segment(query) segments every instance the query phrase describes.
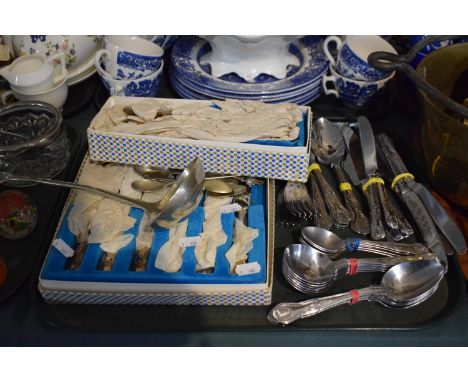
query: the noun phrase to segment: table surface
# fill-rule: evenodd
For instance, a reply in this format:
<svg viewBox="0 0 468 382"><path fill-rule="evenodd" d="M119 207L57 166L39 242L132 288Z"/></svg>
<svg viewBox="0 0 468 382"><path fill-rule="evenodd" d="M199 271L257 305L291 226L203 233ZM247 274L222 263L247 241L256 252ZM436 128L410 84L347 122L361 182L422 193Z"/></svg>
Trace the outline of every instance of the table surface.
<svg viewBox="0 0 468 382"><path fill-rule="evenodd" d="M35 281L29 279L12 295L0 303L0 345L59 346L186 346L468 346L468 295L465 290L463 304L445 320L421 329L413 330L295 330L282 331L280 327L270 331L218 331L178 332L86 332L53 327L42 319L37 307L32 301L30 284ZM85 139L86 128L98 109L94 100L66 120ZM322 97L311 105L313 110L319 110L321 115L327 116L336 104L329 99ZM175 96L168 84L164 82L159 97ZM402 112L407 112L411 119L411 114L408 110L398 109ZM90 81L100 81L94 75ZM385 118L391 118L391 114L384 113ZM375 115L376 121L383 116Z"/></svg>

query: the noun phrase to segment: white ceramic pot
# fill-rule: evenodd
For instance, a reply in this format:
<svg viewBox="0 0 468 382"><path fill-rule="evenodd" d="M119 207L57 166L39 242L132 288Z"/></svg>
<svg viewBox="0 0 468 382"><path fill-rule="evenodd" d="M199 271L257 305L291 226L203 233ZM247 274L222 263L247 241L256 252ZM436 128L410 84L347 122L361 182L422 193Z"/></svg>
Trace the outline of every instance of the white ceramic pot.
<svg viewBox="0 0 468 382"><path fill-rule="evenodd" d="M69 78L74 78L93 66L94 53L101 48L102 42L102 37L91 35L86 36L78 35L17 35L12 37L11 41L16 55L19 56L37 52L42 53L48 56L63 52L65 56L66 65L69 72Z"/></svg>
<svg viewBox="0 0 468 382"><path fill-rule="evenodd" d="M23 94L19 92L11 90L4 93L0 97L3 104L5 105L8 99L8 98L12 96L21 101L38 101L47 103L52 105L61 110L67 99L68 95L68 85L66 76L63 80L50 90L41 93L35 94Z"/></svg>
<svg viewBox="0 0 468 382"><path fill-rule="evenodd" d="M200 64L209 64L211 68L211 74L215 77L220 77L226 74L235 73L247 81L252 82L259 74L267 74L279 79L284 79L287 75L287 70L289 65L300 66L299 58L289 52L289 44L302 36L260 36L256 35L248 36L200 36L209 41L212 50L200 58Z"/></svg>
<svg viewBox="0 0 468 382"><path fill-rule="evenodd" d="M65 61L63 53L47 57L44 54L36 53L29 55L23 56L16 59L9 65L0 70L0 74L9 82L12 89L23 94L35 94L48 91L68 77L65 67ZM54 60L59 60L60 64L58 70L54 71Z"/></svg>

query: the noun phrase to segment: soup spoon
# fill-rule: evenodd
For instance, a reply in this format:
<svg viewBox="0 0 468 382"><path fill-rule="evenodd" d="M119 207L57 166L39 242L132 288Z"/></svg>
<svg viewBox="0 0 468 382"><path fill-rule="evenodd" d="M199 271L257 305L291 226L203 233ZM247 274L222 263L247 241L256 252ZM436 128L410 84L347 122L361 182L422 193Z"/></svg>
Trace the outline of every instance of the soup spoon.
<svg viewBox="0 0 468 382"><path fill-rule="evenodd" d="M330 296L312 299L295 303L281 303L272 308L267 317L271 323L286 325L297 320L313 316L325 311L344 304L354 304L360 301L377 302L387 307L402 308L408 308L419 304L426 300L434 294L445 273L445 267L435 260L418 260L420 261L399 263L386 271L379 285L375 285Z"/></svg>
<svg viewBox="0 0 468 382"><path fill-rule="evenodd" d="M301 232L301 241L305 244L309 245L328 255L333 258L339 255L343 252L355 252L359 251L377 254L385 256L404 255L424 255L431 251L427 247L420 243L411 243L411 244L365 240L358 238L351 238L344 240L333 232L319 227L304 227Z"/></svg>

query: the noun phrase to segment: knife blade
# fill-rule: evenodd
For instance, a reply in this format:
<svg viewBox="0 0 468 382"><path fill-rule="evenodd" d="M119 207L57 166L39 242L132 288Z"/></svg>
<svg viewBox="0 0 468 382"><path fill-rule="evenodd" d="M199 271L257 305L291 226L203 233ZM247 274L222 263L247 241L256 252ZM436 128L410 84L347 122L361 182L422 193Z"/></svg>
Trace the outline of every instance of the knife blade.
<svg viewBox="0 0 468 382"><path fill-rule="evenodd" d="M346 153L344 158L342 162L342 166L345 171L349 177L352 183L356 186L360 185L360 181L354 165L353 160L351 156L351 142L353 138L354 138L356 134L348 123L343 123L338 125L339 128L343 136L346 147Z"/></svg>
<svg viewBox="0 0 468 382"><path fill-rule="evenodd" d="M361 116L357 119L359 127L359 133L361 144L361 148L362 152L365 171L368 177L375 177L378 167L377 162L377 157L374 138L373 132L369 120L365 117Z"/></svg>

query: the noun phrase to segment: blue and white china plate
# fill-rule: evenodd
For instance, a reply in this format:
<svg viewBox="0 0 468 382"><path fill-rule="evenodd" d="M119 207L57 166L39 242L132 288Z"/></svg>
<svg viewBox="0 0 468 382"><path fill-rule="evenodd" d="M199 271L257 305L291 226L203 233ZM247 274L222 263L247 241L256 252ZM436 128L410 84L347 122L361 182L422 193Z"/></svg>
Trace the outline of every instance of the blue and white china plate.
<svg viewBox="0 0 468 382"><path fill-rule="evenodd" d="M298 97L285 97L274 100L268 100L264 99L260 96L256 99L264 102L275 103L279 103L288 102L297 104L301 105L305 105L311 102L320 96L322 88L321 86L317 86L317 87L306 93ZM191 91L188 89L178 84L172 83L176 92L182 97L188 99L204 100L219 99L225 99L225 97L210 97L200 93Z"/></svg>
<svg viewBox="0 0 468 382"><path fill-rule="evenodd" d="M170 72L170 81L174 87L185 89L190 92L199 94L207 98L211 98L224 99L229 98L244 99L257 100L261 99L266 102L271 102L280 101L287 98L300 97L310 93L320 86L321 88L321 79L308 86L291 92L275 94L267 93L268 94L261 93L250 95L222 92L199 88L189 85L178 78L174 72Z"/></svg>
<svg viewBox="0 0 468 382"><path fill-rule="evenodd" d="M297 56L300 62L300 66L290 66L287 77L283 79L277 79L271 76L262 74L256 78L254 83L247 82L234 73L217 78L213 77L210 73L210 65L200 65L199 58L209 51L210 47L208 42L198 37L187 37L178 39L172 48L171 57L172 67L178 79L183 78L185 82L190 82L199 87L220 92L250 95L284 93L297 90L320 79L326 72L329 62L323 52L323 38L319 36L308 36L291 44L289 49L291 53Z"/></svg>
<svg viewBox="0 0 468 382"><path fill-rule="evenodd" d="M228 92L210 89L211 88L205 88L188 81L181 77L174 70L170 70L170 78L171 82L175 82L179 85L190 90L204 94L209 97L235 98L246 99L257 99L260 97L275 99L276 98L285 98L295 96L300 96L316 87L321 85L322 81L322 77L313 82L295 90L278 93L271 93L259 92L252 94Z"/></svg>

